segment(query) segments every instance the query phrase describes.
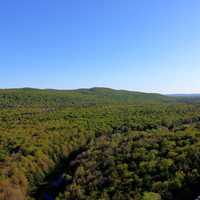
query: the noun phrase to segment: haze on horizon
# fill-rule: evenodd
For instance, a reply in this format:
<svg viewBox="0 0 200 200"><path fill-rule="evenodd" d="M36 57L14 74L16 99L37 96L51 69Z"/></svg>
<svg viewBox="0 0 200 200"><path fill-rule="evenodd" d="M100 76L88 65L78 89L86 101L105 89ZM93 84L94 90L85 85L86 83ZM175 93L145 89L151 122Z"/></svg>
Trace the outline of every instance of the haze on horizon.
<svg viewBox="0 0 200 200"><path fill-rule="evenodd" d="M171 0L165 1L133 0L103 0L99 1L87 0L66 1L40 0L31 1L19 0L1 1L0 12L0 24L1 28L0 35L0 88L15 88L23 87L69 89L99 87L105 87L135 91L152 92L167 94L174 93L200 93L200 81L199 77L200 71L200 0Z"/></svg>

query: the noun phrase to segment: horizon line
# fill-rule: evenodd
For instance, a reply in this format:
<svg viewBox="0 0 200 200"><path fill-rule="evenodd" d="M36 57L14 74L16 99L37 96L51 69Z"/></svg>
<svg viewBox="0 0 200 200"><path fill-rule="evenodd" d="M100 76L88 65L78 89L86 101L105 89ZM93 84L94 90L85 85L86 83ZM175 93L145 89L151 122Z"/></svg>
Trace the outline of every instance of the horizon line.
<svg viewBox="0 0 200 200"><path fill-rule="evenodd" d="M168 93L158 92L150 91L134 90L121 88L107 87L102 86L101 88L101 86L87 87L71 88L55 88L51 87L53 88L39 87L28 87L24 86L26 87L0 87L0 90L7 90L24 89L29 89L46 90L51 90L66 91L70 91L83 89L87 89L87 90L95 88L100 88L116 90L123 91L135 92L146 93L150 93L166 95L181 95L179 96L184 95L200 95L200 91L198 92L166 92Z"/></svg>

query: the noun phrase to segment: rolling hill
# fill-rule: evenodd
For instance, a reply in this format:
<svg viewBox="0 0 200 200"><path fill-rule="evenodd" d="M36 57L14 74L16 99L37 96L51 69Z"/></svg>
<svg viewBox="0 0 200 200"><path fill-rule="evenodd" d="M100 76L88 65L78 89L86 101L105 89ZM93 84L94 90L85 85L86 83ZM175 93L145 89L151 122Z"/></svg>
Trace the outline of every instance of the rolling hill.
<svg viewBox="0 0 200 200"><path fill-rule="evenodd" d="M200 175L200 133L200 108L198 104L179 102L176 97L170 97L162 95L121 90L115 90L108 88L98 88L71 90L63 90L22 88L20 89L8 89L0 90L0 200L32 200L36 199L47 200L51 199L68 200L74 199L81 200L106 199L125 200L129 199L140 200L154 199L163 200L193 200L199 195Z"/></svg>
<svg viewBox="0 0 200 200"><path fill-rule="evenodd" d="M34 105L37 106L54 106L89 105L100 104L115 103L123 103L127 104L142 103L154 103L169 102L174 100L174 98L158 94L149 93L135 92L123 90L116 90L108 88L99 88L95 87L95 88L88 89L66 90L41 89L28 88L14 89L6 89L0 90L0 107L26 106Z"/></svg>

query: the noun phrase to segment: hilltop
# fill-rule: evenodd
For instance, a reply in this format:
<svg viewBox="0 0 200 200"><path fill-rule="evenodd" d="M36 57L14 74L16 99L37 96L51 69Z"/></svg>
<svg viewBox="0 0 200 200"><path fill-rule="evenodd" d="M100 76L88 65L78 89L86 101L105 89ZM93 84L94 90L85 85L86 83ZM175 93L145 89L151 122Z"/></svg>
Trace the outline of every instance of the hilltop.
<svg viewBox="0 0 200 200"><path fill-rule="evenodd" d="M82 105L106 104L115 103L125 104L146 103L156 103L169 102L174 100L174 98L159 94L151 93L147 93L137 92L122 90L116 90L107 88L93 87L95 88L86 89L66 90L44 89L27 88L9 89L0 89L0 107L21 106L19 105L27 106L31 105L40 106L61 106Z"/></svg>

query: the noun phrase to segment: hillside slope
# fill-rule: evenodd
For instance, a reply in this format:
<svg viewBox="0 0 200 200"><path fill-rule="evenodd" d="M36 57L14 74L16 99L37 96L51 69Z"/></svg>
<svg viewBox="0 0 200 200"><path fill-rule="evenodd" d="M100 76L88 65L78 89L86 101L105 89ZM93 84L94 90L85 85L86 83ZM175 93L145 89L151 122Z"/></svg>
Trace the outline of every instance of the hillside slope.
<svg viewBox="0 0 200 200"><path fill-rule="evenodd" d="M0 200L31 200L35 199L46 200L52 199L61 200L73 199L88 200L99 199L144 200L156 197L163 200L183 200L182 195L187 197L186 200L193 200L200 193L194 188L200 184L200 137L199 133L200 127L200 107L196 104L187 104L178 102L172 98L157 94L149 94L104 88L98 88L71 90L41 90L28 88L18 89L0 90Z"/></svg>
<svg viewBox="0 0 200 200"><path fill-rule="evenodd" d="M40 90L42 89L24 88L19 89L10 89L0 90L0 107L4 107L25 106L35 105L36 106L59 106L82 105L92 105L96 104L119 103L131 104L138 103L157 103L173 101L174 98L158 94L144 93L138 92L134 92L122 90L117 90L106 88L93 88L89 89L67 90L58 90L48 89Z"/></svg>

